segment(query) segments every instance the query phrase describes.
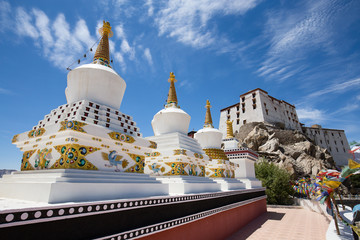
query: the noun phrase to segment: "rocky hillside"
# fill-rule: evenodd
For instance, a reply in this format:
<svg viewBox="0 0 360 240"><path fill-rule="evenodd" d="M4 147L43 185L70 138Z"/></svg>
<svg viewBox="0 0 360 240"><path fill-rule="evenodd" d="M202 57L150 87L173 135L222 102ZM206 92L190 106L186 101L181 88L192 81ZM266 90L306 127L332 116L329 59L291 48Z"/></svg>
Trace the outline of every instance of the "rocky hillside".
<svg viewBox="0 0 360 240"><path fill-rule="evenodd" d="M246 146L259 153L260 157L264 158L272 162L285 169L295 177L315 175L322 169L335 168L335 164L331 155L327 150L316 145L300 131L294 130L285 130L278 127L267 125L261 122L247 123L241 127L239 133L235 135L239 140L241 144L245 144Z"/></svg>

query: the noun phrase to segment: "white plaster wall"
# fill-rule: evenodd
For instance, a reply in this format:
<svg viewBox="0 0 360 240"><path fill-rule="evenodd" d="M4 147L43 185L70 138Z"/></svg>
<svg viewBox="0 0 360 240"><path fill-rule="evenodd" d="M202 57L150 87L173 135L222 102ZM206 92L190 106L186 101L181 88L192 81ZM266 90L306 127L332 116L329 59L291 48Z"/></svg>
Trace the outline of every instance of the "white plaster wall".
<svg viewBox="0 0 360 240"><path fill-rule="evenodd" d="M318 128L304 127L304 133L318 145L322 147L327 149L332 156L337 165L348 165L348 160L351 156L349 153L350 147L347 140L345 133L343 130L328 129Z"/></svg>

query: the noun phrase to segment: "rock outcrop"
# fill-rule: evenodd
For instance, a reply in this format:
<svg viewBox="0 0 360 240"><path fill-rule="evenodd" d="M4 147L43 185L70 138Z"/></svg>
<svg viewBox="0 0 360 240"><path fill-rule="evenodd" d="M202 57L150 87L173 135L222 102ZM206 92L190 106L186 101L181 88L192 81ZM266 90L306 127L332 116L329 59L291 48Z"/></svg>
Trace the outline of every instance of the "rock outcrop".
<svg viewBox="0 0 360 240"><path fill-rule="evenodd" d="M286 130L281 128L268 125L262 122L254 122L246 124L241 127L239 133L235 135L239 140L241 144L245 144L253 150L258 152L260 157L272 162L285 169L295 178L305 176L314 176L322 169L336 168L332 157L327 149L321 148L299 131L295 130Z"/></svg>

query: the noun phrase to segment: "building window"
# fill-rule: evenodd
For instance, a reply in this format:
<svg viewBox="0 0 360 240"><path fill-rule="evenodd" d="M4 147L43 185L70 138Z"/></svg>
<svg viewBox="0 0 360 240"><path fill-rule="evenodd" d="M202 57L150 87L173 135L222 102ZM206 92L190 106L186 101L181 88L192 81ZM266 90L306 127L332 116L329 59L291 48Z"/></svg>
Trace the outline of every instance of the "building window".
<svg viewBox="0 0 360 240"><path fill-rule="evenodd" d="M339 137L341 137L340 131L338 134L339 134Z"/></svg>
<svg viewBox="0 0 360 240"><path fill-rule="evenodd" d="M277 109L278 108L274 107L274 110L277 111Z"/></svg>
<svg viewBox="0 0 360 240"><path fill-rule="evenodd" d="M265 109L266 113L267 116L268 114L268 109Z"/></svg>
<svg viewBox="0 0 360 240"><path fill-rule="evenodd" d="M328 145L329 144L329 140L327 140Z"/></svg>
<svg viewBox="0 0 360 240"><path fill-rule="evenodd" d="M237 125L239 125L240 120L238 118L237 121Z"/></svg>
<svg viewBox="0 0 360 240"><path fill-rule="evenodd" d="M239 105L235 108L237 108L237 111L239 111Z"/></svg>
<svg viewBox="0 0 360 240"><path fill-rule="evenodd" d="M253 104L253 109L256 109L256 104Z"/></svg>
<svg viewBox="0 0 360 240"><path fill-rule="evenodd" d="M230 114L230 109L229 110L228 108L227 113Z"/></svg>
<svg viewBox="0 0 360 240"><path fill-rule="evenodd" d="M227 116L227 120L230 120L230 116Z"/></svg>
<svg viewBox="0 0 360 240"><path fill-rule="evenodd" d="M345 152L346 152L344 147L343 150Z"/></svg>
<svg viewBox="0 0 360 240"><path fill-rule="evenodd" d="M256 99L252 99L253 104L257 103L256 102Z"/></svg>
<svg viewBox="0 0 360 240"><path fill-rule="evenodd" d="M332 134L331 132L332 136L334 136L333 132Z"/></svg>
<svg viewBox="0 0 360 240"><path fill-rule="evenodd" d="M343 140L341 140L341 144L344 145Z"/></svg>
<svg viewBox="0 0 360 240"><path fill-rule="evenodd" d="M241 113L237 113L237 118L239 118L240 114Z"/></svg>
<svg viewBox="0 0 360 240"><path fill-rule="evenodd" d="M266 103L264 103L265 108L266 107Z"/></svg>
<svg viewBox="0 0 360 240"><path fill-rule="evenodd" d="M252 96L254 99L256 97L256 93L253 93Z"/></svg>
<svg viewBox="0 0 360 240"><path fill-rule="evenodd" d="M330 146L329 149L330 153L332 150Z"/></svg>
<svg viewBox="0 0 360 240"><path fill-rule="evenodd" d="M242 108L242 113L245 113L245 108Z"/></svg>
<svg viewBox="0 0 360 240"><path fill-rule="evenodd" d="M336 146L337 144L336 139L334 142Z"/></svg>
<svg viewBox="0 0 360 240"><path fill-rule="evenodd" d="M243 120L243 124L246 124L246 120Z"/></svg>
<svg viewBox="0 0 360 240"><path fill-rule="evenodd" d="M320 140L320 144L322 144L322 140Z"/></svg>
<svg viewBox="0 0 360 240"><path fill-rule="evenodd" d="M242 102L246 101L245 100L245 97L242 97Z"/></svg>

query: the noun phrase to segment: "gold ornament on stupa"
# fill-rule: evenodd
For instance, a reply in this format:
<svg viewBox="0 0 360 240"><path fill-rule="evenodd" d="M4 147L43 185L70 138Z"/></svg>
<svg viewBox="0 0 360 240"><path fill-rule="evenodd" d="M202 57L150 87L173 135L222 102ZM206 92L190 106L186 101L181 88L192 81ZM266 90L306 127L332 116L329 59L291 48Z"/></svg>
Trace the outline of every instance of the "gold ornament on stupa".
<svg viewBox="0 0 360 240"><path fill-rule="evenodd" d="M210 108L213 107L210 104L209 100L206 101L206 107L205 105L206 110L206 114L205 119L204 127L212 127L213 129L213 124L211 114Z"/></svg>
<svg viewBox="0 0 360 240"><path fill-rule="evenodd" d="M170 82L170 86L167 100L167 104L168 106L172 105L177 106L178 101L177 98L175 87L175 84L173 83L177 82L177 81L173 72L170 72L170 78L167 80Z"/></svg>
<svg viewBox="0 0 360 240"><path fill-rule="evenodd" d="M111 31L111 27L109 22L107 22L103 21L103 25L99 30L100 35L102 36L99 45L98 45L93 59L93 63L104 65L110 67L110 63L109 58L110 60L109 53L109 37L113 37L113 32Z"/></svg>
<svg viewBox="0 0 360 240"><path fill-rule="evenodd" d="M233 126L232 125L233 121L228 120L226 121L227 127L227 134L226 139L229 139L234 138L233 130Z"/></svg>

